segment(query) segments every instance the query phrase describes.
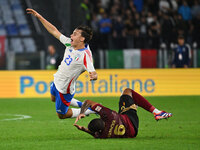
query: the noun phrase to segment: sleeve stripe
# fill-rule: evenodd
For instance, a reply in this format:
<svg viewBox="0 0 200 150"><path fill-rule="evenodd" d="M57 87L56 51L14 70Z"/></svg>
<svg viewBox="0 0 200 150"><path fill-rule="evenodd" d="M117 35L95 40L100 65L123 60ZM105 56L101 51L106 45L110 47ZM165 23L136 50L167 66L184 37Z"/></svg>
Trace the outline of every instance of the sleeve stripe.
<svg viewBox="0 0 200 150"><path fill-rule="evenodd" d="M84 65L86 68L87 70L87 65L86 54L84 54Z"/></svg>
<svg viewBox="0 0 200 150"><path fill-rule="evenodd" d="M92 57L92 55L90 51L89 50L85 50L85 51L88 55L91 61L92 62L93 62Z"/></svg>

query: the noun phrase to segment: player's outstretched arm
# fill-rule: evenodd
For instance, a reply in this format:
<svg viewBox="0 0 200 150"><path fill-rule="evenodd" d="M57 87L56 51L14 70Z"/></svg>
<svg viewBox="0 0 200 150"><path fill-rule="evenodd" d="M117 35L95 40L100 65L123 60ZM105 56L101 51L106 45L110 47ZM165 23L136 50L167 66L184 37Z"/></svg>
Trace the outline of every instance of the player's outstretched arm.
<svg viewBox="0 0 200 150"><path fill-rule="evenodd" d="M73 125L78 129L87 133L93 136L95 135L93 133L89 131L89 129L82 126L80 126L76 124Z"/></svg>
<svg viewBox="0 0 200 150"><path fill-rule="evenodd" d="M28 8L26 10L28 14L32 14L33 15L37 18L39 19L39 20L47 30L47 31L59 40L61 35L61 34L54 25L53 25L44 18L36 11L34 9Z"/></svg>
<svg viewBox="0 0 200 150"><path fill-rule="evenodd" d="M80 113L77 117L74 124L75 125L78 121L79 120L82 118L86 117L85 116L84 114L89 107L93 107L94 105L99 104L90 100L85 100L87 101L84 101L82 106L81 109Z"/></svg>

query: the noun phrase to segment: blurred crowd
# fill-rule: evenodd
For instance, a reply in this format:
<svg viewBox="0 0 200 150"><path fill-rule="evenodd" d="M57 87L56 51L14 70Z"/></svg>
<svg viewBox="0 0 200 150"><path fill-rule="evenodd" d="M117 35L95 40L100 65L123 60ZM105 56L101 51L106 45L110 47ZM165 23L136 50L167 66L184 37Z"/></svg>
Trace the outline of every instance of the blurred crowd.
<svg viewBox="0 0 200 150"><path fill-rule="evenodd" d="M195 41L200 44L200 0L134 0L84 0L81 6L85 15L87 22L85 23L93 28L94 32L94 36L93 40L94 46L98 49L111 49L134 48L159 48L161 43L165 42L168 46L171 43L176 43L178 35L183 35L187 43L191 44Z"/></svg>

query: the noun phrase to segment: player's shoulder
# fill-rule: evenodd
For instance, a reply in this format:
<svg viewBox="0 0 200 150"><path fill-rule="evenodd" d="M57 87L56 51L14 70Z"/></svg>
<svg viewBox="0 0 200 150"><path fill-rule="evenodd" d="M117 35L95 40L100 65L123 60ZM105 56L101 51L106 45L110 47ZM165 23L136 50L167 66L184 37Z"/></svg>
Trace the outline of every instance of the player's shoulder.
<svg viewBox="0 0 200 150"><path fill-rule="evenodd" d="M74 51L73 47L69 46L66 46L65 51L65 52L70 53L72 53Z"/></svg>
<svg viewBox="0 0 200 150"><path fill-rule="evenodd" d="M93 110L97 112L100 112L104 107L104 106L98 103L96 104L92 107L92 111Z"/></svg>
<svg viewBox="0 0 200 150"><path fill-rule="evenodd" d="M98 103L99 104L95 104L92 108L92 110L93 110L101 115L105 116L104 117L114 114L111 112L115 112L114 111Z"/></svg>

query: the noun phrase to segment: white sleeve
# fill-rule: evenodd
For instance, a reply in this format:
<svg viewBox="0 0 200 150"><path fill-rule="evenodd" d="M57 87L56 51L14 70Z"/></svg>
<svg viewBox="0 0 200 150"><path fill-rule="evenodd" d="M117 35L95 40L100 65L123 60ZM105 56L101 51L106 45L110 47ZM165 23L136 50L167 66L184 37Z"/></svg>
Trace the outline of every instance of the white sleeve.
<svg viewBox="0 0 200 150"><path fill-rule="evenodd" d="M92 56L90 56L87 54L85 54L85 59L83 59L87 61L83 63L85 63L86 70L89 72L94 72L95 70L93 63L93 61L91 57Z"/></svg>
<svg viewBox="0 0 200 150"><path fill-rule="evenodd" d="M62 34L61 34L60 38L60 42L63 43L67 48L67 46L71 46L71 39L67 37Z"/></svg>

